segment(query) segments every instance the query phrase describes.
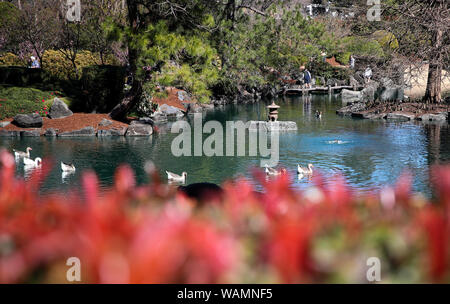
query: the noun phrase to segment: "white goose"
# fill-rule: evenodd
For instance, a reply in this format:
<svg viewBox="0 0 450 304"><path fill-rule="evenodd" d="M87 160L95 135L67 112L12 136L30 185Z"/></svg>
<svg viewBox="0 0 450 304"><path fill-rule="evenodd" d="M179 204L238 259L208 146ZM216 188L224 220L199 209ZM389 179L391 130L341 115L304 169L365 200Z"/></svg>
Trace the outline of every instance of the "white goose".
<svg viewBox="0 0 450 304"><path fill-rule="evenodd" d="M185 172L183 172L181 176L177 174L170 172L166 171L167 176L169 181L173 182L177 182L184 183L186 182L187 173Z"/></svg>
<svg viewBox="0 0 450 304"><path fill-rule="evenodd" d="M61 168L63 172L73 172L77 169L75 167L72 163L67 163L61 162Z"/></svg>
<svg viewBox="0 0 450 304"><path fill-rule="evenodd" d="M30 152L32 149L31 147L27 147L26 150L26 152L20 151L15 150L13 149L14 154L16 158L30 158Z"/></svg>
<svg viewBox="0 0 450 304"><path fill-rule="evenodd" d="M38 157L34 160L33 160L29 158L25 157L24 160L24 165L27 167L40 167L42 164L42 159Z"/></svg>
<svg viewBox="0 0 450 304"><path fill-rule="evenodd" d="M298 164L297 165L297 173L300 175L311 175L313 174L313 170L314 166L311 164L308 165L308 168L302 167Z"/></svg>
<svg viewBox="0 0 450 304"><path fill-rule="evenodd" d="M273 168L268 167L268 165L265 165L265 171L266 175L271 176L277 176L283 174L287 173L286 172L286 169L283 168L279 171Z"/></svg>

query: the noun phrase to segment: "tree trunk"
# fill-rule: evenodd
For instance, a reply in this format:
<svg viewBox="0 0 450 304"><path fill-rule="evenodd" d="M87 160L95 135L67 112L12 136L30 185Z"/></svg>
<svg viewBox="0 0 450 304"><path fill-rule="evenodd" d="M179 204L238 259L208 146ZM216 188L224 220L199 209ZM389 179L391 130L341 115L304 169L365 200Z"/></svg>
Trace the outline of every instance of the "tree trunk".
<svg viewBox="0 0 450 304"><path fill-rule="evenodd" d="M444 37L443 36L443 31L441 28L437 28L433 33L432 46L432 51L430 59L426 92L423 101L427 103L438 103L442 102L441 90L443 57L442 55L443 45L442 47Z"/></svg>
<svg viewBox="0 0 450 304"><path fill-rule="evenodd" d="M442 102L441 88L442 74L442 65L436 64L430 64L428 74L427 86L426 91L424 98L424 102L429 103L438 103Z"/></svg>
<svg viewBox="0 0 450 304"><path fill-rule="evenodd" d="M137 50L132 42L128 40L128 61L130 69L130 73L132 74L133 78L132 86L130 90L120 103L116 106L113 109L109 115L112 119L119 120L125 120L127 114L139 101L141 97L142 93L142 82L136 77L137 67L137 63L139 55ZM138 6L135 0L127 0L128 14L128 19L133 35L136 35L138 32Z"/></svg>

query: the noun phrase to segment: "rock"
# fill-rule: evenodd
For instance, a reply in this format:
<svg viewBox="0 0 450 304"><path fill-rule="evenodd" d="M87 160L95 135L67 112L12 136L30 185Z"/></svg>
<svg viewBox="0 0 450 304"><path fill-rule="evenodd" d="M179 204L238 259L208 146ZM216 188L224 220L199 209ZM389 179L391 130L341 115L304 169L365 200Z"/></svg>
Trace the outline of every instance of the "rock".
<svg viewBox="0 0 450 304"><path fill-rule="evenodd" d="M448 117L448 113L440 113L438 114L425 114L419 117L418 116L418 120L424 121L428 121L443 122L447 121Z"/></svg>
<svg viewBox="0 0 450 304"><path fill-rule="evenodd" d="M112 125L113 123L112 121L107 119L103 119L99 124L99 126L105 127L108 126Z"/></svg>
<svg viewBox="0 0 450 304"><path fill-rule="evenodd" d="M296 123L291 121L279 121L275 122L257 121L251 121L248 123L248 127L249 131L256 131L260 130L267 131L297 131L298 127Z"/></svg>
<svg viewBox="0 0 450 304"><path fill-rule="evenodd" d="M124 136L127 131L127 128L111 128L113 129L103 130L98 130L97 136L99 137L116 136Z"/></svg>
<svg viewBox="0 0 450 304"><path fill-rule="evenodd" d="M347 103L356 102L362 101L363 97L362 92L360 91L353 91L345 89L343 89L341 93L342 98L343 102Z"/></svg>
<svg viewBox="0 0 450 304"><path fill-rule="evenodd" d="M215 105L213 104L200 104L200 107L207 110L213 110L215 109Z"/></svg>
<svg viewBox="0 0 450 304"><path fill-rule="evenodd" d="M49 112L48 116L52 119L57 119L62 118L69 117L73 115L73 113L68 107L65 102L58 98L54 98L54 100Z"/></svg>
<svg viewBox="0 0 450 304"><path fill-rule="evenodd" d="M43 120L41 116L36 113L32 113L34 114L20 114L15 116L13 122L13 123L19 127L24 128L41 128L43 124Z"/></svg>
<svg viewBox="0 0 450 304"><path fill-rule="evenodd" d="M350 86L354 87L354 88L359 86L359 82L352 76L350 76Z"/></svg>
<svg viewBox="0 0 450 304"><path fill-rule="evenodd" d="M153 134L153 129L152 125L144 123L134 122L128 127L128 129L125 135L128 136L149 136Z"/></svg>
<svg viewBox="0 0 450 304"><path fill-rule="evenodd" d="M0 122L0 128L3 128L9 125L11 123L9 122Z"/></svg>
<svg viewBox="0 0 450 304"><path fill-rule="evenodd" d="M336 111L337 114L343 116L352 116L353 113L357 113L365 110L366 106L364 102L358 102L344 107Z"/></svg>
<svg viewBox="0 0 450 304"><path fill-rule="evenodd" d="M154 124L154 120L149 117L142 117L137 121L135 121L131 122L131 125L136 124L148 124L153 126Z"/></svg>
<svg viewBox="0 0 450 304"><path fill-rule="evenodd" d="M190 102L191 100L191 96L190 98L189 94L185 91L182 90L177 92L178 99L183 102L183 101L187 101Z"/></svg>
<svg viewBox="0 0 450 304"><path fill-rule="evenodd" d="M57 132L59 131L52 128L48 128L50 129L46 129L44 135L44 136L49 137L53 137L57 136Z"/></svg>
<svg viewBox="0 0 450 304"><path fill-rule="evenodd" d="M21 131L16 131L4 130L0 130L0 137L20 137L20 135Z"/></svg>
<svg viewBox="0 0 450 304"><path fill-rule="evenodd" d="M84 137L95 136L96 134L96 132L94 128L92 127L86 127L79 130L64 132L57 135L60 137Z"/></svg>
<svg viewBox="0 0 450 304"><path fill-rule="evenodd" d="M411 114L399 113L389 113L386 115L386 119L389 120L406 121L414 120L415 116L416 115Z"/></svg>
<svg viewBox="0 0 450 304"><path fill-rule="evenodd" d="M202 108L199 104L195 103L190 103L186 104L183 104L186 106L186 110L188 114L201 113L203 109Z"/></svg>
<svg viewBox="0 0 450 304"><path fill-rule="evenodd" d="M166 104L163 104L158 107L158 111L155 112L155 116L161 116L166 118L170 118L172 117L176 118L180 118L184 116L184 113L180 109Z"/></svg>
<svg viewBox="0 0 450 304"><path fill-rule="evenodd" d="M22 137L40 137L41 135L41 130L39 129L35 130L30 130L22 131L21 134Z"/></svg>
<svg viewBox="0 0 450 304"><path fill-rule="evenodd" d="M390 101L403 100L404 98L404 91L401 87L397 86L398 87L384 87L381 91L380 98L379 96L380 101Z"/></svg>

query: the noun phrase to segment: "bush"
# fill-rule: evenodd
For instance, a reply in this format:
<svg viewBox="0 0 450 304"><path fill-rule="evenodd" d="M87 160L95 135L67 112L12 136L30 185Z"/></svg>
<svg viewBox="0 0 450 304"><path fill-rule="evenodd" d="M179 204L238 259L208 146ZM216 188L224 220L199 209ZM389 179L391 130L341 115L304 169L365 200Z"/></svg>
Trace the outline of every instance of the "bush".
<svg viewBox="0 0 450 304"><path fill-rule="evenodd" d="M73 66L70 60L69 60L59 51L53 50L49 50L44 53L43 60L43 69L49 72L49 74L61 80L76 79L76 74ZM98 54L87 51L80 51L77 55L75 63L79 72L79 77L81 77L81 73L82 69L88 66L97 65L101 64L100 57ZM106 57L106 63L111 64L115 63L115 59L111 54Z"/></svg>
<svg viewBox="0 0 450 304"><path fill-rule="evenodd" d="M63 267L69 257L78 257L82 263L82 283L362 283L366 283L366 262L369 257L378 257L382 262L383 283L408 283L449 282L449 246L450 168L436 168L432 171L436 192L434 205L422 197L410 193L412 177L404 175L395 186L384 190L380 195L356 195L340 178L332 177L332 183L324 183L322 177L315 175L313 191L296 191L292 186L288 175L267 182L264 175L255 174L256 179L263 185L264 192L258 194L251 183L243 179L223 184L223 197L200 204L175 193L174 188L160 183L158 171L152 177L153 183L137 187L133 172L128 166L122 166L116 172L114 186L100 193L99 182L94 172L84 172L81 181L83 195L62 193L49 195L40 194L37 188L49 170L45 159L42 170L35 170L28 183L16 178L14 157L5 151L0 156L0 230L2 234L0 252L0 268L9 270L0 272L0 283L65 283L67 267Z"/></svg>
<svg viewBox="0 0 450 304"><path fill-rule="evenodd" d="M6 53L0 56L0 66L17 66L26 67L27 65L26 61L25 61L21 59L16 55L12 53Z"/></svg>
<svg viewBox="0 0 450 304"><path fill-rule="evenodd" d="M308 68L314 78L323 77L327 80L330 79L336 79L345 81L349 81L350 73L349 69L345 68L334 67L327 63L322 61L314 61L314 62L309 63Z"/></svg>
<svg viewBox="0 0 450 304"><path fill-rule="evenodd" d="M337 54L336 53L335 59L336 57L336 61L343 65L349 65L350 61L351 52L342 52Z"/></svg>
<svg viewBox="0 0 450 304"><path fill-rule="evenodd" d="M32 69L25 67L4 67L0 66L0 84L5 84L9 85L26 87L29 86L41 85L45 82L50 82L48 73L47 73L41 69Z"/></svg>
<svg viewBox="0 0 450 304"><path fill-rule="evenodd" d="M59 92L46 92L32 88L10 87L4 87L0 86L0 120L7 118L11 118L18 114L38 113L42 116L46 116L53 102L54 97L59 96Z"/></svg>
<svg viewBox="0 0 450 304"><path fill-rule="evenodd" d="M81 85L84 97L82 103L81 101L75 106L77 111L91 112L108 113L123 99L123 90L125 81L126 71L124 67L118 66L90 66L83 68L82 72Z"/></svg>

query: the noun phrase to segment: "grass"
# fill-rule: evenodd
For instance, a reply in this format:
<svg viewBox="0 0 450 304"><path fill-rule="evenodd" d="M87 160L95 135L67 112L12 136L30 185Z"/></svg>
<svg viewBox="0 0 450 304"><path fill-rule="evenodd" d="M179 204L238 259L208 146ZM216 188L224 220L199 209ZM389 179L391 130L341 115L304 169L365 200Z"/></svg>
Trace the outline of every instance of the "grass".
<svg viewBox="0 0 450 304"><path fill-rule="evenodd" d="M72 100L69 98L61 96L61 92L49 91L44 91L34 88L13 87L7 86L0 86L0 120L3 120L7 118L11 118L19 114L39 113L42 116L46 116L53 102L54 97L59 97L70 106Z"/></svg>

